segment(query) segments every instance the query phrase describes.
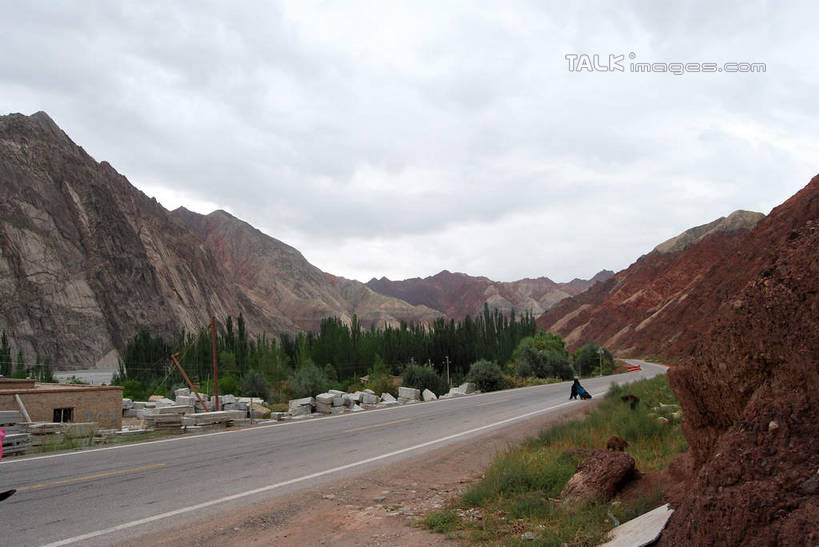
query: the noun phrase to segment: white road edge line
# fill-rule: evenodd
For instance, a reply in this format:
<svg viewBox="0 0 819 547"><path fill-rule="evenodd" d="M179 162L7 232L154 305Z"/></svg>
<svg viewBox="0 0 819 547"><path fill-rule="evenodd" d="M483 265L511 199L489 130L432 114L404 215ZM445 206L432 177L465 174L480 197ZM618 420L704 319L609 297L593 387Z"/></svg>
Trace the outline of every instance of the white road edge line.
<svg viewBox="0 0 819 547"><path fill-rule="evenodd" d="M567 401L562 403L482 426L377 456L300 477L212 500L125 523L105 529L76 536L45 545L45 547L57 547L91 539L96 537L131 528L170 517L203 509L215 505L232 501L303 481L312 479L381 460L439 443L523 419L574 403L576 401ZM600 395L606 392L595 394Z"/></svg>

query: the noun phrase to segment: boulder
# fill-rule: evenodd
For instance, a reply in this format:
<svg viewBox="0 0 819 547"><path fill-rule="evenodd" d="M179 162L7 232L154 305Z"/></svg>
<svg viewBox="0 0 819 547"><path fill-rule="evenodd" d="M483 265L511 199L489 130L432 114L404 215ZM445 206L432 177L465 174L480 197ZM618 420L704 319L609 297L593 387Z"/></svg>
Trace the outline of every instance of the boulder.
<svg viewBox="0 0 819 547"><path fill-rule="evenodd" d="M420 400L421 394L419 389L401 386L399 389L399 399L414 400Z"/></svg>
<svg viewBox="0 0 819 547"><path fill-rule="evenodd" d="M605 502L615 495L621 486L631 479L635 470L635 461L630 455L624 452L611 452L604 450L594 450L590 456L578 465L577 470L561 492L561 497L565 505L571 506L594 501Z"/></svg>
<svg viewBox="0 0 819 547"><path fill-rule="evenodd" d="M252 403L252 414L253 418L260 419L266 419L270 418L272 413L270 409L260 404Z"/></svg>
<svg viewBox="0 0 819 547"><path fill-rule="evenodd" d="M354 404L351 409L352 412L357 412L365 410L357 404Z"/></svg>
<svg viewBox="0 0 819 547"><path fill-rule="evenodd" d="M476 387L475 383L467 382L462 384L457 388L460 393L465 394L470 394L476 391Z"/></svg>
<svg viewBox="0 0 819 547"><path fill-rule="evenodd" d="M396 398L389 393L382 393L381 397L381 401L385 403L393 403L397 402Z"/></svg>
<svg viewBox="0 0 819 547"><path fill-rule="evenodd" d="M428 401L437 400L438 398L432 391L428 389L424 389L423 394L422 392L422 397L424 401Z"/></svg>

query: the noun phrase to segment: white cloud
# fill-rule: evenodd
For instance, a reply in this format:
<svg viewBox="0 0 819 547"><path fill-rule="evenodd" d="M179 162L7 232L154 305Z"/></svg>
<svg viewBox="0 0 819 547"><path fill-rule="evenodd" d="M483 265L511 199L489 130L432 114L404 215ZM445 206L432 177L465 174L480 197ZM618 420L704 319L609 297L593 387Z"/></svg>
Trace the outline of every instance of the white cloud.
<svg viewBox="0 0 819 547"><path fill-rule="evenodd" d="M802 65L814 42L815 6L685 3L582 4L519 2L504 4L389 2L302 2L221 4L3 2L0 26L0 112L45 110L95 158L108 161L140 188L170 208L183 204L199 212L221 207L293 245L324 271L361 279L384 275L394 278L433 274L444 268L506 280L544 275L560 280L592 275L601 268L622 268L666 238L740 208L768 211L804 185L815 174L818 77ZM766 62L764 74L635 74L569 73L565 53L629 54L647 62Z"/></svg>

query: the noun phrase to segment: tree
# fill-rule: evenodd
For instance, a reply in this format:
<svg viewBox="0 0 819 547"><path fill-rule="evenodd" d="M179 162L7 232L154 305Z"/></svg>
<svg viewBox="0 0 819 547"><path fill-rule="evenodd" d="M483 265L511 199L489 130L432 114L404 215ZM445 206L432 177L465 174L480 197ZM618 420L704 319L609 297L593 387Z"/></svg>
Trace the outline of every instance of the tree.
<svg viewBox="0 0 819 547"><path fill-rule="evenodd" d="M594 375L600 372L600 355L598 351L601 347L597 343L591 342L581 347L574 353L573 360L573 366L576 373L579 377L583 372L587 375ZM613 370L614 362L612 354L607 349L603 348L602 362L604 373L608 374Z"/></svg>
<svg viewBox="0 0 819 547"><path fill-rule="evenodd" d="M328 381L323 371L312 362L312 360L306 359L295 371L290 381L289 388L293 398L299 398L315 396L317 394L324 392Z"/></svg>
<svg viewBox="0 0 819 547"><path fill-rule="evenodd" d="M485 360L479 360L471 365L467 377L467 381L475 383L478 389L485 392L503 389L508 385L500 367L496 362Z"/></svg>
<svg viewBox="0 0 819 547"><path fill-rule="evenodd" d="M7 376L11 375L12 367L11 348L10 348L5 330L3 330L0 339L0 375Z"/></svg>
<svg viewBox="0 0 819 547"><path fill-rule="evenodd" d="M25 378L27 376L25 364L22 351L18 349L17 358L17 363L12 377L20 379Z"/></svg>

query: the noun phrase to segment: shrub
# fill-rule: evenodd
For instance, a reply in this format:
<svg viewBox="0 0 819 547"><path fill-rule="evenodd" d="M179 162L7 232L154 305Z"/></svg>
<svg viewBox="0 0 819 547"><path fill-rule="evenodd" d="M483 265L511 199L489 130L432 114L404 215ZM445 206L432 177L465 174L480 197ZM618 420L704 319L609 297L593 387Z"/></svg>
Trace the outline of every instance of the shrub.
<svg viewBox="0 0 819 547"><path fill-rule="evenodd" d="M439 375L431 366L410 365L404 370L402 386L416 388L421 390L428 389L438 395L448 391L448 386L446 380Z"/></svg>
<svg viewBox="0 0 819 547"><path fill-rule="evenodd" d="M296 369L289 383L289 389L292 397L297 398L310 397L325 391L328 381L323 371L313 363L309 361Z"/></svg>
<svg viewBox="0 0 819 547"><path fill-rule="evenodd" d="M475 383L478 389L485 392L498 390L506 387L507 383L506 378L504 377L501 369L497 363L485 360L479 360L471 365L469 372L466 380Z"/></svg>
<svg viewBox="0 0 819 547"><path fill-rule="evenodd" d="M234 376L230 375L226 375L218 379L218 386L220 395L227 394L239 395L239 382Z"/></svg>
<svg viewBox="0 0 819 547"><path fill-rule="evenodd" d="M126 380L122 382L123 390L123 398L140 401L146 399L144 387L139 380L132 379L130 380Z"/></svg>
<svg viewBox="0 0 819 547"><path fill-rule="evenodd" d="M240 391L242 395L252 397L259 397L265 400L270 399L270 389L264 376L259 370L250 370L242 376L240 383Z"/></svg>

